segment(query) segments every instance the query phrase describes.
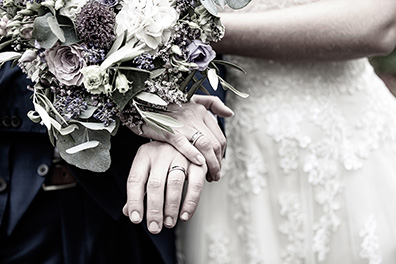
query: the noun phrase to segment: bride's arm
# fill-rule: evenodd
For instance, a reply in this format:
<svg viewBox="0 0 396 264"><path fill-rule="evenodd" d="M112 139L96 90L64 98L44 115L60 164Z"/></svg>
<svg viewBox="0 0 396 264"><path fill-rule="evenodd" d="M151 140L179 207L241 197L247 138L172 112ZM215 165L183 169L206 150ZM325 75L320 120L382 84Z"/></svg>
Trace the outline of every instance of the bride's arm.
<svg viewBox="0 0 396 264"><path fill-rule="evenodd" d="M395 48L396 42L396 0L321 0L323 1L282 9L256 13L243 13L243 9L237 12L227 13L221 13L222 20L226 28L226 34L222 41L213 45L217 52L225 54L230 54L259 57L270 59L305 60L340 60L379 55L384 55L391 52Z"/></svg>

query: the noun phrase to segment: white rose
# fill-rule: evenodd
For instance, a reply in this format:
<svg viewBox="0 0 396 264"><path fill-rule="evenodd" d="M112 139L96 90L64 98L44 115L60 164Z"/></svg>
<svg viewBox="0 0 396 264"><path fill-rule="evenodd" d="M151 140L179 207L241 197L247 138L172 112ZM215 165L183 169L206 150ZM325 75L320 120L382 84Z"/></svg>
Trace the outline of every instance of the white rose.
<svg viewBox="0 0 396 264"><path fill-rule="evenodd" d="M61 15L68 17L74 21L78 13L80 13L82 7L86 4L87 0L66 0L64 5L59 11Z"/></svg>
<svg viewBox="0 0 396 264"><path fill-rule="evenodd" d="M84 86L90 94L98 94L105 93L107 90L105 86L108 84L109 77L107 71L101 68L100 66L96 65L93 65L82 68L80 71L83 75L83 80Z"/></svg>
<svg viewBox="0 0 396 264"><path fill-rule="evenodd" d="M165 43L170 39L171 31L177 20L178 14L175 9L171 7L169 0L127 0L122 3L122 8L116 17L117 28L116 29L117 35L122 35L126 29L128 33L127 40L130 41L136 41L136 39L144 43L152 49L156 49L161 44Z"/></svg>

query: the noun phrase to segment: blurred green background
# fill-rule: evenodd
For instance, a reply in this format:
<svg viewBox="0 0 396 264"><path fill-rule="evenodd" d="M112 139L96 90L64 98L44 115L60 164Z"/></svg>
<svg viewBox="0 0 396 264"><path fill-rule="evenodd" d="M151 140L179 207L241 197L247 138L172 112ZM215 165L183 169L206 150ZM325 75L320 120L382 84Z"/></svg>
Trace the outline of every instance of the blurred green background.
<svg viewBox="0 0 396 264"><path fill-rule="evenodd" d="M396 48L390 55L383 57L374 57L370 59L370 61L374 68L377 73L385 83L393 94L396 96Z"/></svg>

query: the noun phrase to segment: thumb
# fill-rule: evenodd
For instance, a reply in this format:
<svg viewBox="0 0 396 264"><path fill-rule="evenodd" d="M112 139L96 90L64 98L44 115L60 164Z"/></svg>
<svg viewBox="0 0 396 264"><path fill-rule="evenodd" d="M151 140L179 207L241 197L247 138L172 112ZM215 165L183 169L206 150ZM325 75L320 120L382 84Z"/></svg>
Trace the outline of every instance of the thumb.
<svg viewBox="0 0 396 264"><path fill-rule="evenodd" d="M234 112L222 102L219 98L215 96L199 95L194 95L191 100L196 103L203 105L206 109L211 111L212 113L221 117L230 117L234 115Z"/></svg>

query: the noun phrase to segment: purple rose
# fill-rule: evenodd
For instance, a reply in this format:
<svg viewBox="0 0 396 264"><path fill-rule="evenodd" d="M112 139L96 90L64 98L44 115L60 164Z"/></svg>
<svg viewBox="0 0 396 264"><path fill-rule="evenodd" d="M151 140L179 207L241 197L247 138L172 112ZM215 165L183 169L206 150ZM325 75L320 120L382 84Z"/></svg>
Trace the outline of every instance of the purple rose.
<svg viewBox="0 0 396 264"><path fill-rule="evenodd" d="M210 45L206 44L205 44L199 40L193 40L187 47L188 54L187 57L187 61L190 62L196 63L198 66L197 70L201 71L205 70L208 66L211 61L216 57L216 54Z"/></svg>
<svg viewBox="0 0 396 264"><path fill-rule="evenodd" d="M61 83L69 86L74 85L78 86L82 84L83 80L83 76L80 71L86 64L82 57L81 48L77 45L64 46L60 45L56 45L45 52L45 56L49 70Z"/></svg>

